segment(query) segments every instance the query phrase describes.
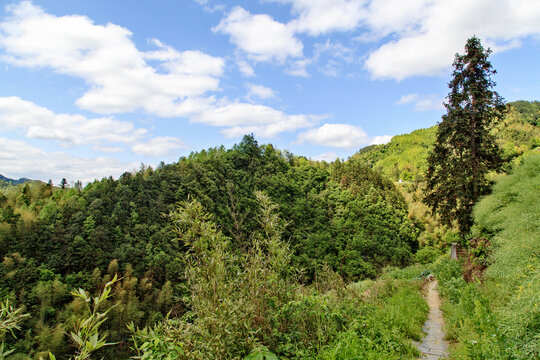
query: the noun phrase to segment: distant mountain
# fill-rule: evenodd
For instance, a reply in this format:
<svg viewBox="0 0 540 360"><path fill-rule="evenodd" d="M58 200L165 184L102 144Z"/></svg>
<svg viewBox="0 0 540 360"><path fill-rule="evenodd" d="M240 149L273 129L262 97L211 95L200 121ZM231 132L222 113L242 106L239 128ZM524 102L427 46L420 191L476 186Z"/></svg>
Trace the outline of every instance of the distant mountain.
<svg viewBox="0 0 540 360"><path fill-rule="evenodd" d="M11 185L16 185L24 183L28 181L31 181L31 179L25 178L21 178L17 180L8 178L0 174L0 183L7 183Z"/></svg>

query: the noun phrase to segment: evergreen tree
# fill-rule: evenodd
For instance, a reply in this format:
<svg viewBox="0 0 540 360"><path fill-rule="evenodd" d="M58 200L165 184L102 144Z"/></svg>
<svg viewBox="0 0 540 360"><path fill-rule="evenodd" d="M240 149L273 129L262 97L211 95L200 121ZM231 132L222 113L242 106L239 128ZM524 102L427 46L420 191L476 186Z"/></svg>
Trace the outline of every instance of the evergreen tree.
<svg viewBox="0 0 540 360"><path fill-rule="evenodd" d="M473 223L472 214L473 207L480 197L488 193L490 184L486 176L490 171L500 171L504 162L501 151L490 131L504 116L506 109L503 99L493 90L495 83L490 77L496 73L488 59L491 49L484 49L478 37L471 37L466 43L464 55L455 54L453 78L449 84L450 91L445 104L447 111L438 126L435 144L428 157L427 181L424 202L431 207L432 211L439 213L443 222L449 224L456 220L461 236L465 237Z"/></svg>

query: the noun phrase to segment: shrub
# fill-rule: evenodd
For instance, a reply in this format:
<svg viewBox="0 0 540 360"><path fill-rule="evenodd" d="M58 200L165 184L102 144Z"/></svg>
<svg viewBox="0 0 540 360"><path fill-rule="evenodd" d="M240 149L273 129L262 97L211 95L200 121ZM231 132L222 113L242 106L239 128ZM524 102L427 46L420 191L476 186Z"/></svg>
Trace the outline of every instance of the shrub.
<svg viewBox="0 0 540 360"><path fill-rule="evenodd" d="M434 262L441 254L441 253L438 249L428 246L421 248L415 255L415 260L417 263L424 264L428 264Z"/></svg>

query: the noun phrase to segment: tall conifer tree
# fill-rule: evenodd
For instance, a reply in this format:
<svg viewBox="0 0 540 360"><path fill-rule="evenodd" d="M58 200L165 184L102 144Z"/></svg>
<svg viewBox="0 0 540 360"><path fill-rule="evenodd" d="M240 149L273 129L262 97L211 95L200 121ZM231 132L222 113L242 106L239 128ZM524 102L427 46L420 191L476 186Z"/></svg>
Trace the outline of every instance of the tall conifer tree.
<svg viewBox="0 0 540 360"><path fill-rule="evenodd" d="M464 55L455 54L453 78L449 84L450 91L445 104L447 111L438 126L436 141L428 157L427 181L424 202L431 207L433 212L438 212L443 222L449 224L456 221L463 238L468 233L473 223L472 214L473 207L481 196L488 193L490 185L486 175L492 171L500 171L504 163L502 153L490 131L503 117L506 110L503 98L494 90L495 83L490 77L496 73L488 59L491 49L484 49L478 37L471 37L466 43Z"/></svg>

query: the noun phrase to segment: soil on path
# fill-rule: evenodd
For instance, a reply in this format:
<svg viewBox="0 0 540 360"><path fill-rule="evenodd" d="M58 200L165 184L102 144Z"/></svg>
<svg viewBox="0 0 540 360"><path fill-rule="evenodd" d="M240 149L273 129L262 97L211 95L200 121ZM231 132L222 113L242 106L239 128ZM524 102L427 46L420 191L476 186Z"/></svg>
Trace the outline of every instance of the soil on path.
<svg viewBox="0 0 540 360"><path fill-rule="evenodd" d="M441 303L437 289L437 281L433 280L428 284L426 300L429 306L429 315L423 327L424 332L428 333L422 341L415 344L422 354L421 359L434 360L444 358L448 355L448 346L444 339L445 335L443 331L444 326L444 322L440 308Z"/></svg>

